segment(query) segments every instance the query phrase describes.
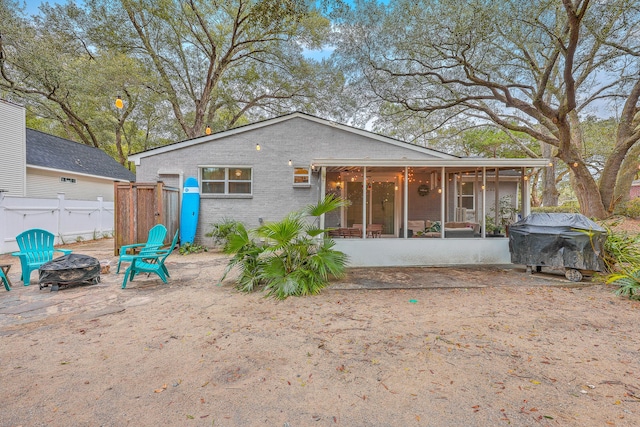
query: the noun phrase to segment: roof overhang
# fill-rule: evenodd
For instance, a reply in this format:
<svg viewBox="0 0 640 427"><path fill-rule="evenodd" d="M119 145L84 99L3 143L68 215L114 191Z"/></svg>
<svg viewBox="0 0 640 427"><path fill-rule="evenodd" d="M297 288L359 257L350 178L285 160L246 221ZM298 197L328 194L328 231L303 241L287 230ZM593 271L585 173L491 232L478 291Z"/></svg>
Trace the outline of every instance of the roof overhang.
<svg viewBox="0 0 640 427"><path fill-rule="evenodd" d="M52 168L40 166L29 164L27 164L27 168L35 169L67 175L72 175L88 177L96 179L112 181L123 182L132 182L128 180L121 178L110 177L84 173L66 170Z"/></svg>
<svg viewBox="0 0 640 427"><path fill-rule="evenodd" d="M483 167L490 168L514 168L537 167L548 167L550 159L525 159L487 158L462 158L440 159L369 159L365 158L355 159L330 159L313 159L312 166L319 167L354 166L363 167L448 167L479 168Z"/></svg>

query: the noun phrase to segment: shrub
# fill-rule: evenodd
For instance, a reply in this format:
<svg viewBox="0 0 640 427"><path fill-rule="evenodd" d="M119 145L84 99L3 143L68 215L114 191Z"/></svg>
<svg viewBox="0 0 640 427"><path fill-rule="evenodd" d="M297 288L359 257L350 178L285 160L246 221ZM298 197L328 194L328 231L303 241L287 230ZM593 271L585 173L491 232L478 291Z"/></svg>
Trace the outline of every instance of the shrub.
<svg viewBox="0 0 640 427"><path fill-rule="evenodd" d="M237 231L238 227L242 225L240 222L229 218L225 218L221 221L213 224L213 230L205 235L208 237L213 237L215 244L225 246L227 243L230 235L234 234Z"/></svg>
<svg viewBox="0 0 640 427"><path fill-rule="evenodd" d="M620 286L615 292L616 295L625 295L632 299L640 299L640 295L638 295L640 288L640 253L640 235L630 235L624 232L616 232L605 226L608 232L605 244L603 257L608 273L605 277L605 283Z"/></svg>
<svg viewBox="0 0 640 427"><path fill-rule="evenodd" d="M205 247L194 243L185 243L185 244L179 246L179 253L182 255L192 254L197 253L206 252L209 250Z"/></svg>
<svg viewBox="0 0 640 427"><path fill-rule="evenodd" d="M617 232L612 230L608 227L604 226L607 230L607 237L605 241L603 258L608 271L612 273L617 270L628 269L640 265L640 235L631 235L625 232Z"/></svg>
<svg viewBox="0 0 640 427"><path fill-rule="evenodd" d="M618 285L619 287L615 292L616 295L620 295L627 296L631 299L640 300L640 295L637 293L640 289L640 268L636 268L607 276L606 284Z"/></svg>
<svg viewBox="0 0 640 427"><path fill-rule="evenodd" d="M297 296L315 294L328 285L330 278L343 276L347 261L347 255L333 249L335 241L323 237L328 230L319 228L317 223L320 216L346 204L343 199L330 195L316 205L309 206L301 211L291 213L282 220L277 222L268 223L249 231L240 222L227 237L227 243L224 248L224 252L233 256L229 262L221 281L226 277L233 267L239 267L240 271L237 286L239 290L247 292L262 290L269 296L279 299L285 299L290 296ZM308 222L308 217L316 217L312 223Z"/></svg>
<svg viewBox="0 0 640 427"><path fill-rule="evenodd" d="M580 208L578 202L573 201L571 202L566 202L559 206L548 206L532 207L530 212L537 213L580 213Z"/></svg>
<svg viewBox="0 0 640 427"><path fill-rule="evenodd" d="M632 218L640 218L640 198L635 198L621 204L616 207L616 214L617 214Z"/></svg>

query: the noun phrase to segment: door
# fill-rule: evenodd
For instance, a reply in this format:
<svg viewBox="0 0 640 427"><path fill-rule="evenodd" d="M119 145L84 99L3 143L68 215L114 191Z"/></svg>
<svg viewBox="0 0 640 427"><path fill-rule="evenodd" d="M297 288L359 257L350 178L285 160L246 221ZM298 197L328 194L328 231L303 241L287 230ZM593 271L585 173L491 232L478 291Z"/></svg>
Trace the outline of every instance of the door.
<svg viewBox="0 0 640 427"><path fill-rule="evenodd" d="M383 234L393 234L395 221L396 209L396 184L393 182L374 182L367 186L367 193L366 212L367 224L383 224ZM362 224L363 212L363 187L362 182L346 182L346 196L350 203L346 210L346 221L347 227L353 227L353 224Z"/></svg>

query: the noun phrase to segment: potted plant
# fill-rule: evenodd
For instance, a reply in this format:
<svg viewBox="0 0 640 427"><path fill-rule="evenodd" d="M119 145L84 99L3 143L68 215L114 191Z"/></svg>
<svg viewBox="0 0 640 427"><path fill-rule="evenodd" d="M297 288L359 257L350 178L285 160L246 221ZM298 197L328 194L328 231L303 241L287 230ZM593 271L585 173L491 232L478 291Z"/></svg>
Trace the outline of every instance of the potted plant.
<svg viewBox="0 0 640 427"><path fill-rule="evenodd" d="M504 232L508 234L508 226L513 223L518 210L516 207L512 206L509 198L505 196L500 199L497 215L496 216L494 207L489 210L490 214L486 215L485 221L487 232L496 235L498 235Z"/></svg>

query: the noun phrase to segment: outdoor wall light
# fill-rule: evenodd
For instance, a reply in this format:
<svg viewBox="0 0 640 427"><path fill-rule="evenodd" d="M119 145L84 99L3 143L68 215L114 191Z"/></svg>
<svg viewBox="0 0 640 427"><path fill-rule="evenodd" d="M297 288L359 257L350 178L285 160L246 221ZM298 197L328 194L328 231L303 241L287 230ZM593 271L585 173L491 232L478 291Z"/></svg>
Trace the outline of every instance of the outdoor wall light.
<svg viewBox="0 0 640 427"><path fill-rule="evenodd" d="M256 146L256 151L260 151L261 149L261 147L259 143L257 143Z"/></svg>
<svg viewBox="0 0 640 427"><path fill-rule="evenodd" d="M292 161L290 158L288 161L288 165L291 166L292 166Z"/></svg>

